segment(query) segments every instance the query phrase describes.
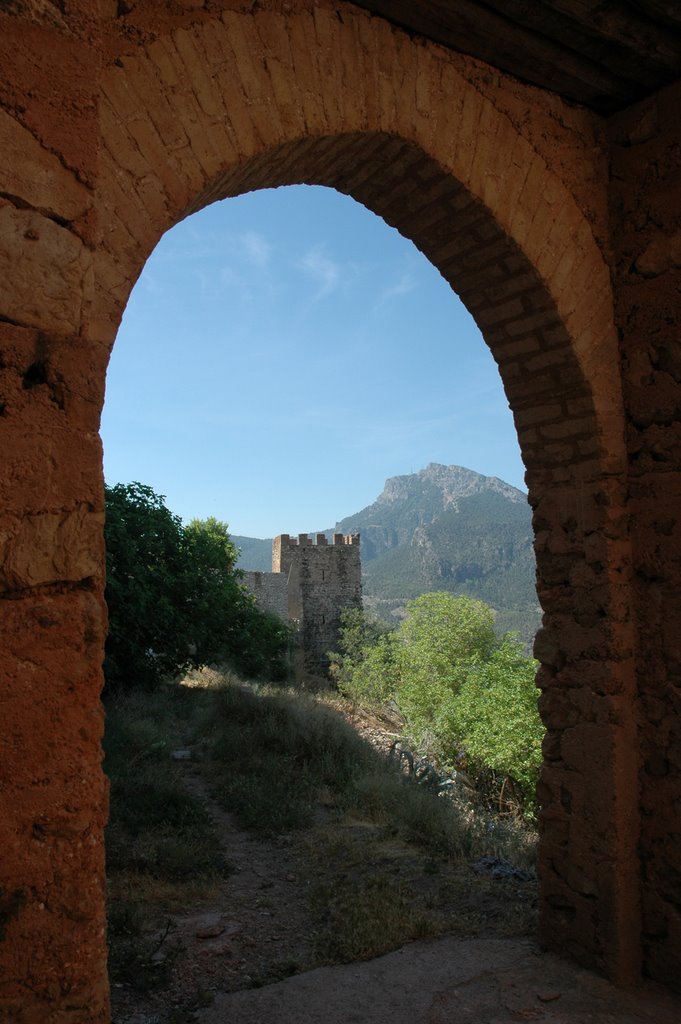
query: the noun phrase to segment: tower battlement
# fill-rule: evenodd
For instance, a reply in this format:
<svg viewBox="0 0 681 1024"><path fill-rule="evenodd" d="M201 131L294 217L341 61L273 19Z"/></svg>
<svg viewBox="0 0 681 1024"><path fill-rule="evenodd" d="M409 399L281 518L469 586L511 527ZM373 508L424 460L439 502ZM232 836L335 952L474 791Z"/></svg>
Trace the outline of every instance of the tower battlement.
<svg viewBox="0 0 681 1024"><path fill-rule="evenodd" d="M329 546L329 541L325 533L316 533L315 535L303 534L292 537L288 534L283 534L274 539L273 548L279 542L279 548L291 547L312 546ZM360 534L350 534L346 535L338 533L332 535L331 546L350 545L360 545Z"/></svg>
<svg viewBox="0 0 681 1024"><path fill-rule="evenodd" d="M273 539L272 573L284 575L288 584L288 618L298 628L303 652L305 672L314 675L325 675L328 668L328 652L337 646L341 610L348 607L361 607L360 534L334 534L330 544L325 533L317 533L313 538L306 534L299 534L296 538L284 533Z"/></svg>

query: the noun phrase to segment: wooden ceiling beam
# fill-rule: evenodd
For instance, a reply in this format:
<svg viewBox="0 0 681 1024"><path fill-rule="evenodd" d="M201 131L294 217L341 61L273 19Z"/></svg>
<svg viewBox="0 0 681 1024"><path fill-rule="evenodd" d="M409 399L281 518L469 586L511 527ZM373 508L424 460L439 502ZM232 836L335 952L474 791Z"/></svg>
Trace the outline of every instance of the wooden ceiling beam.
<svg viewBox="0 0 681 1024"><path fill-rule="evenodd" d="M451 48L479 58L523 80L552 90L596 109L603 107L607 113L613 105L609 97L614 96L624 105L636 98L638 91L634 83L623 80L605 68L566 49L552 40L537 36L507 18L472 0L457 0L454 6L444 0L379 0L357 0L358 4L413 32L423 35Z"/></svg>
<svg viewBox="0 0 681 1024"><path fill-rule="evenodd" d="M629 9L633 8L637 14L645 13L647 17L659 24L665 24L674 29L681 30L681 6L677 0L624 0L624 5Z"/></svg>
<svg viewBox="0 0 681 1024"><path fill-rule="evenodd" d="M681 0L487 0L353 0L358 5L411 32L477 58L521 80L549 90L607 116L681 77Z"/></svg>
<svg viewBox="0 0 681 1024"><path fill-rule="evenodd" d="M647 88L657 88L660 74L675 77L681 74L681 40L644 16L630 15L619 7L616 13L613 8L606 9L592 0L551 0L550 4L538 3L534 0L483 0L484 5L505 16L533 33L552 40L559 38L566 49L592 61L606 65L610 71L625 80Z"/></svg>

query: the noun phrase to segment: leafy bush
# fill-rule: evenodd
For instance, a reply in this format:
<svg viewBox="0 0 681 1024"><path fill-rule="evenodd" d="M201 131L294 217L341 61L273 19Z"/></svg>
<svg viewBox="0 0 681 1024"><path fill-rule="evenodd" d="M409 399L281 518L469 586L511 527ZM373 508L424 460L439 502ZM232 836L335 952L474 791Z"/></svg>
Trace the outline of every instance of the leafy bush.
<svg viewBox="0 0 681 1024"><path fill-rule="evenodd" d="M533 809L543 729L537 710L537 693L534 683L536 662L524 654L521 643L510 633L497 640L494 631L494 612L483 602L442 592L425 594L408 604L406 618L392 634L360 619L362 612L344 618L336 664L341 692L357 701L372 705L393 699L405 719L405 730L412 743L449 767L465 765L469 770L484 770L513 781L527 809Z"/></svg>
<svg viewBox="0 0 681 1024"><path fill-rule="evenodd" d="M368 617L360 608L347 608L340 613L339 652L329 652L329 671L340 692L351 699L376 704L384 703L392 697L396 681L394 669L393 633L390 628L376 619Z"/></svg>
<svg viewBox="0 0 681 1024"><path fill-rule="evenodd" d="M187 613L187 580L188 564L184 552L182 522L167 509L161 496L145 485L133 483L106 488L106 515L107 579L106 598L109 610L109 631L106 644L105 673L108 685L120 686L131 683L148 687L154 685L162 675L189 663L191 659L191 623Z"/></svg>
<svg viewBox="0 0 681 1024"><path fill-rule="evenodd" d="M456 726L456 697L472 668L485 662L494 647L493 611L482 602L466 597L455 597L447 593L428 593L407 604L407 616L396 632L396 664L399 680L396 701L406 720L408 737L419 748L427 750L443 763L454 765L460 753L461 745Z"/></svg>
<svg viewBox="0 0 681 1024"><path fill-rule="evenodd" d="M407 615L398 629L397 662L401 677L426 685L435 680L444 680L454 690L458 689L460 667L483 662L488 658L495 644L494 613L484 602L466 597L455 597L445 592L435 592L422 595L407 605Z"/></svg>
<svg viewBox="0 0 681 1024"><path fill-rule="evenodd" d="M480 764L504 776L509 776L520 787L526 806L533 806L538 770L542 760L541 745L544 730L537 709L537 692L535 684L536 662L524 654L521 643L511 635L506 635L487 661L469 673L456 698L454 713L456 730L471 762Z"/></svg>

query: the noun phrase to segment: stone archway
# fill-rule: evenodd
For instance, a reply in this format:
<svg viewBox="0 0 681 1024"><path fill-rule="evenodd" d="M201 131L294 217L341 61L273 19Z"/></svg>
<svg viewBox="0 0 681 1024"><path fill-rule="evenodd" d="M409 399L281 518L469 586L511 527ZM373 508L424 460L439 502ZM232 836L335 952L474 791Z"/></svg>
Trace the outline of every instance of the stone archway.
<svg viewBox="0 0 681 1024"><path fill-rule="evenodd" d="M22 265L26 284L6 294L4 367L13 373L7 400L20 453L8 467L14 497L3 535L14 704L8 722L17 810L7 881L15 940L7 1007L27 1006L25 1020L105 1020L101 839L104 788L98 764L100 659L104 632L101 465L97 431L107 355L132 286L159 236L180 218L210 202L259 187L301 182L329 185L353 196L413 240L461 296L479 324L499 367L519 433L535 520L540 595L546 622L538 640L542 713L547 726L540 861L544 942L620 979L640 972L636 729L622 410L610 275L603 253L607 214L603 158L594 121L467 59L415 40L355 9L303 2L247 12L195 13L147 23L131 36L104 35L96 137L100 155L86 188L59 162L50 165L60 185L32 198L32 210L12 203L0 210L10 237L8 272ZM16 138L28 170L49 160L30 132L17 123ZM23 951L33 945L45 951L29 964Z"/></svg>

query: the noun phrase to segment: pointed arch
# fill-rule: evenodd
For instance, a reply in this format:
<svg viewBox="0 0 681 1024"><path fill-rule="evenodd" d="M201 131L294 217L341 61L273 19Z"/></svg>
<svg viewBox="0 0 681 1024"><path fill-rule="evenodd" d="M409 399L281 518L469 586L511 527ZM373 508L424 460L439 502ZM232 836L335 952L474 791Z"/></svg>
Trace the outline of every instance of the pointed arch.
<svg viewBox="0 0 681 1024"><path fill-rule="evenodd" d="M544 720L549 728L543 782L544 816L542 858L544 936L549 944L618 973L637 959L636 820L631 797L635 784L633 715L621 716L621 704L631 702L633 638L627 604L629 550L623 506L624 443L621 395L611 369L618 362L609 269L573 183L556 173L527 127L516 123L500 99L500 89L466 73L452 55L414 42L384 22L356 10L339 17L331 6L314 4L291 11L265 10L246 15L232 11L169 32L109 65L102 78L99 220L102 244L95 263L96 322L103 340L111 341L131 287L158 237L179 219L213 201L255 189L293 183L326 184L354 197L411 239L451 284L474 316L498 364L517 428L535 517L538 587L546 621L537 643ZM597 788L586 781L590 771L600 775Z"/></svg>

